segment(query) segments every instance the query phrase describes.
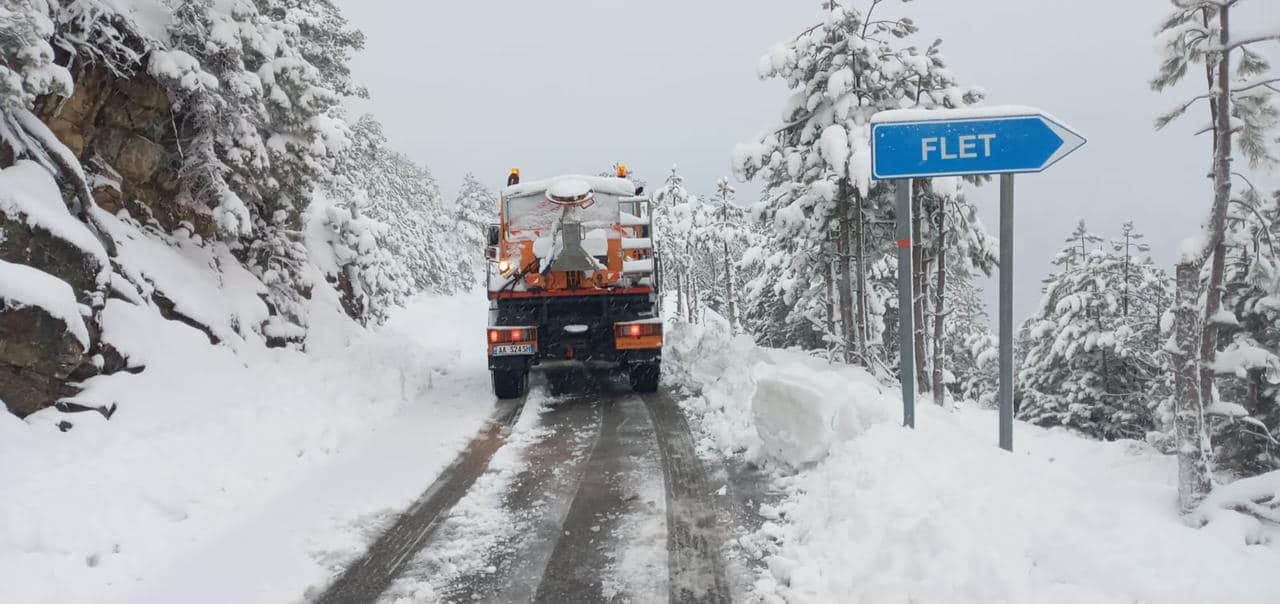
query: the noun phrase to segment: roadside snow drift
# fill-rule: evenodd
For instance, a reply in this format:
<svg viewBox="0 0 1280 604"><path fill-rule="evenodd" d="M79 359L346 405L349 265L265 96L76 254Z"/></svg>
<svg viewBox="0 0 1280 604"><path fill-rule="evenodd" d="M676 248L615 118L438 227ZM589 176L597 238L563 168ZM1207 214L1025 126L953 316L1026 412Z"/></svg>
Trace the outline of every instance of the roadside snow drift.
<svg viewBox="0 0 1280 604"><path fill-rule="evenodd" d="M779 506L763 508L768 521L743 543L762 561L754 596L770 602L922 602L1185 603L1220 602L1273 604L1280 601L1280 531L1225 509L1204 529L1188 528L1175 511L1176 460L1137 442L1104 443L1021 424L1015 426L1015 454L996 448L997 418L993 411L974 408L943 409L926 403L917 408L917 430L901 428L899 391L877 383L865 372L791 352L758 348L746 337L730 338L721 322L703 326L678 325L669 330L669 377L692 393L683 404L695 417L705 455L739 455L774 469L776 485L787 494Z"/></svg>
<svg viewBox="0 0 1280 604"><path fill-rule="evenodd" d="M356 556L378 522L414 499L452 459L492 410L483 347L473 344L484 323L486 304L479 295L421 298L374 333L358 329L331 305L317 303L307 352L265 348L251 338L213 347L205 334L180 323L162 320L154 310L111 300L104 312L111 340L147 370L91 379L79 399L119 405L110 421L96 413L65 415L48 408L24 420L0 412L0 602L282 602L303 600L307 589L326 583L337 565ZM237 313L193 297L191 312ZM66 419L74 426L61 433L56 424Z"/></svg>

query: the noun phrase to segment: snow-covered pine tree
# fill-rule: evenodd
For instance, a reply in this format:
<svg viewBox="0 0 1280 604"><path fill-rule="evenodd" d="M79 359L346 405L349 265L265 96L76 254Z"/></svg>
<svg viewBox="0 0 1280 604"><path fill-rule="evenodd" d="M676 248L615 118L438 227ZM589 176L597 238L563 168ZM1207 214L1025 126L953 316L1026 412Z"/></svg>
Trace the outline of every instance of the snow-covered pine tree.
<svg viewBox="0 0 1280 604"><path fill-rule="evenodd" d="M1087 230L1082 221L1053 262L1059 268L1047 281L1040 311L1030 324L1028 347L1018 373L1024 391L1020 413L1023 418L1043 426L1065 426L1096 438L1113 439L1123 438L1142 439L1155 428L1150 385L1166 372L1158 356L1159 327L1155 310L1167 297L1167 281L1150 261L1131 262L1128 268L1134 285L1129 316L1123 315L1122 300L1126 258Z"/></svg>
<svg viewBox="0 0 1280 604"><path fill-rule="evenodd" d="M1280 355L1280 249L1280 197L1262 195L1250 185L1230 207L1228 211L1223 303L1219 323L1219 350L1213 367L1218 383L1220 404L1208 408L1216 468L1244 476L1280 469Z"/></svg>
<svg viewBox="0 0 1280 604"><path fill-rule="evenodd" d="M176 114L175 125L183 152L182 180L186 195L212 208L219 230L271 290L272 321L262 329L273 341L299 337L306 325L303 301L310 289L305 245L301 242L302 215L316 186L337 170L339 157L349 143L339 104L342 94L356 92L345 66L348 51L358 48L362 40L327 1L261 0L240 3L229 12L207 0L176 0L167 49L152 51L147 70L170 89Z"/></svg>
<svg viewBox="0 0 1280 604"><path fill-rule="evenodd" d="M348 154L343 172L368 200L363 210L369 217L388 226L381 234L379 242L406 270L410 291L457 292L476 285L483 246L473 247L468 228L460 228L457 214L442 203L440 190L430 171L389 148L380 124L371 116L364 116L351 128L354 147L360 152Z"/></svg>
<svg viewBox="0 0 1280 604"><path fill-rule="evenodd" d="M742 225L742 211L734 203L736 199L736 190L730 184L728 178L721 178L717 183L717 206L714 210L716 220L712 232L720 241L721 255L723 270L720 276L724 287L724 306L731 329L737 331L740 327L738 316L738 302L735 284L736 277L735 266L741 257L736 252L742 249L746 243Z"/></svg>
<svg viewBox="0 0 1280 604"><path fill-rule="evenodd" d="M744 223L744 211L733 203L733 192L726 179L717 184L717 196L703 199L689 191L677 169L673 167L662 185L654 194L655 225L660 234L663 282L676 290L677 310L692 322L700 321L699 308L710 308L732 320L740 307L739 303L729 304L729 300L736 300L744 284L744 272L738 269L739 261L753 243L753 232Z"/></svg>
<svg viewBox="0 0 1280 604"><path fill-rule="evenodd" d="M924 349L931 350L931 358L920 358L918 366L924 368L927 360L932 374L931 392L937 404L944 404L946 392L945 359L947 348L946 324L949 319L946 288L949 279L971 279L980 273L989 276L997 263L997 247L995 239L987 232L978 218L976 209L962 193L962 181L955 178L938 178L930 182L922 204L933 217L924 233L918 234L933 239L932 250L920 249L922 261L919 271L923 277L931 270L933 281L930 286L920 288L920 313L933 321L932 337L920 338ZM921 325L921 329L927 332L928 325Z"/></svg>
<svg viewBox="0 0 1280 604"><path fill-rule="evenodd" d="M54 32L54 25L45 11L38 10L25 0L2 0L0 6L0 55L7 59L0 64L0 108L5 109L0 114L0 140L8 147L6 153L11 155L30 147L25 130L16 116L29 112L38 97L45 95L69 96L73 86L71 75L67 69L55 63L53 48L48 41Z"/></svg>
<svg viewBox="0 0 1280 604"><path fill-rule="evenodd" d="M1156 35L1163 48L1163 62L1151 86L1158 91L1168 89L1194 73L1197 80L1203 75L1204 91L1157 118L1157 128L1167 125L1203 101L1208 107L1209 126L1201 131L1213 133L1213 201L1203 233L1185 243L1177 268L1177 298L1169 320L1172 336L1169 346L1175 358L1180 509L1191 514L1211 488L1210 445L1204 422L1205 409L1217 403L1214 370L1226 259L1226 224L1235 173L1232 166L1236 148L1253 166L1275 163L1271 149L1278 112L1273 99L1279 79L1256 45L1280 38L1280 27L1233 29L1232 11L1251 0L1171 0L1173 7ZM1209 270L1201 308L1201 271L1207 266Z"/></svg>
<svg viewBox="0 0 1280 604"><path fill-rule="evenodd" d="M885 191L873 191L870 180L869 119L878 110L908 107L955 107L980 100L980 92L959 87L947 70L937 41L924 50L909 45L893 46L917 31L910 18L883 18L875 14L889 3L871 0L865 11L833 0L824 1L825 20L775 48L758 63L761 79L781 79L795 92L782 111L782 123L757 140L737 148L733 165L740 179L763 178L771 195L752 210L768 225L775 247L787 254L776 288L788 288L777 293L798 308L812 307L810 298L823 288L807 286L828 267L833 254L824 252L824 243L833 238L840 330L845 360L865 362L866 341L871 331L867 316L867 267L871 262L863 245L862 231L874 211L886 212Z"/></svg>
<svg viewBox="0 0 1280 604"><path fill-rule="evenodd" d="M475 269L478 273L481 268L481 252L487 243L486 238L487 225L496 221L499 204L496 195L488 188L472 173L467 173L457 195L452 209L455 221L462 239L468 247L474 250Z"/></svg>
<svg viewBox="0 0 1280 604"><path fill-rule="evenodd" d="M944 323L945 331L942 345L945 349L943 370L947 387L957 399L972 401L986 407L995 407L998 390L998 341L991 330L990 319L979 291L966 275L957 275L952 278L945 291L947 313Z"/></svg>
<svg viewBox="0 0 1280 604"><path fill-rule="evenodd" d="M692 227L692 194L687 190L683 176L679 172L677 166L672 166L663 184L654 194L654 220L662 256L661 269L665 272L661 281L676 288L676 300L677 316L691 322L696 319L692 311L693 299L692 261L694 257L689 240Z"/></svg>

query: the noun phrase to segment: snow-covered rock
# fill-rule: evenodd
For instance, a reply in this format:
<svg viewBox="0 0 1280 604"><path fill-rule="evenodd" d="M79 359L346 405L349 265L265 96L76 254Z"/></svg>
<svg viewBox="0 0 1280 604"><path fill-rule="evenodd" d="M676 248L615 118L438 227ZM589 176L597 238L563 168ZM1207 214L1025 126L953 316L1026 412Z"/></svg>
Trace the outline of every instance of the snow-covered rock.
<svg viewBox="0 0 1280 604"><path fill-rule="evenodd" d="M51 404L59 397L72 392L62 383L80 363L90 344L89 335L71 286L56 277L31 267L0 260L0 400L14 415L25 416Z"/></svg>
<svg viewBox="0 0 1280 604"><path fill-rule="evenodd" d="M91 335L83 315L91 312L90 303L98 299L107 281L107 257L102 245L85 226L71 215L51 174L35 162L21 161L0 171L0 398L11 412L23 416L50 405L75 390L64 384L91 348Z"/></svg>

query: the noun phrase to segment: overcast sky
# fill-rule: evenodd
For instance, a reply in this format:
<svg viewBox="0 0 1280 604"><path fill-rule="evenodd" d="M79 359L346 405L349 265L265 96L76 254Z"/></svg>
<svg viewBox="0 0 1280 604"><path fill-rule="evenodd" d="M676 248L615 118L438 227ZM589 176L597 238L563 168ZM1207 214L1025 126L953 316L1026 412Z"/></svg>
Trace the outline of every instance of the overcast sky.
<svg viewBox="0 0 1280 604"><path fill-rule="evenodd" d="M399 0L337 0L353 23L368 35L367 48L354 59L355 76L370 89L371 100L350 103L354 111L374 113L384 124L393 146L431 168L450 198L467 171L498 188L510 167L520 166L527 177L600 171L621 160L653 185L676 163L694 192L711 192L718 177L728 175L731 148L777 122L787 92L780 82L760 82L754 73L758 58L774 45L820 20L820 0L647 0L640 2L576 0L461 2L406 2ZM1056 115L1089 139L1088 145L1044 174L1018 176L1015 263L1018 319L1034 312L1052 256L1080 218L1100 235L1113 235L1127 219L1147 234L1158 262L1171 264L1178 241L1193 232L1206 214L1211 194L1206 178L1209 140L1190 134L1208 121L1207 108L1163 132L1152 131L1154 115L1176 103L1183 94L1154 94L1147 84L1159 62L1152 34L1169 0L1075 0L1068 2L1017 0L918 0L906 5L891 2L888 10L917 19L922 46L939 36L953 72L965 83L984 87L990 104L1031 104ZM997 229L996 186L969 193L978 201L989 230ZM1274 0L1258 0L1244 18L1280 19ZM754 201L759 185L741 184L739 196Z"/></svg>

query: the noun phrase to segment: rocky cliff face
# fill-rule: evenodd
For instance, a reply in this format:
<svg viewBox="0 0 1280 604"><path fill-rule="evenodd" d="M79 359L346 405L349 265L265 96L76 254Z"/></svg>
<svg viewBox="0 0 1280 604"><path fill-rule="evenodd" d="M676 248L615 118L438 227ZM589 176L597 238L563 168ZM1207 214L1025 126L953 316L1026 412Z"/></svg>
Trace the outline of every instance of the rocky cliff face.
<svg viewBox="0 0 1280 604"><path fill-rule="evenodd" d="M167 91L159 82L142 72L123 79L103 69L91 66L77 78L73 96L68 99L44 98L36 112L54 133L81 161L91 176L94 196L99 206L111 213L124 209L140 221L154 220L163 231L170 232L182 226L209 239L214 235L214 224L209 209L192 202L181 193L179 170L182 152L176 136L175 118Z"/></svg>
<svg viewBox="0 0 1280 604"><path fill-rule="evenodd" d="M167 233L182 228L202 237L214 236L214 224L209 210L185 199L181 192L178 169L181 155L168 93L158 82L143 73L124 78L92 66L79 75L71 98L42 98L35 113L81 161L97 204L112 215L124 209L139 222L148 223ZM11 412L23 417L76 393L74 382L127 368L128 362L100 337L99 313L106 298L123 294L112 290L111 268L105 259L77 245L19 209L0 207L0 261L32 267L70 284L91 337L87 350L73 337L67 324L44 309L0 297L0 398ZM0 169L14 164L12 154L0 153Z"/></svg>

